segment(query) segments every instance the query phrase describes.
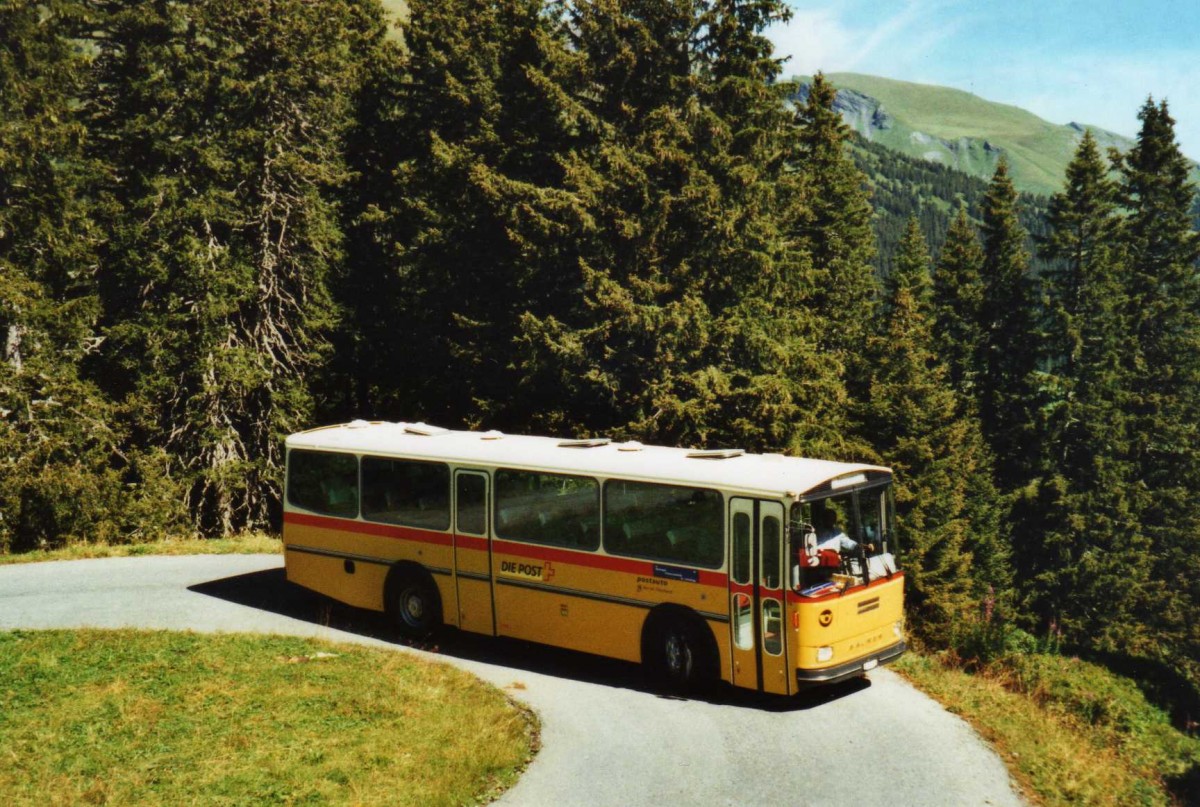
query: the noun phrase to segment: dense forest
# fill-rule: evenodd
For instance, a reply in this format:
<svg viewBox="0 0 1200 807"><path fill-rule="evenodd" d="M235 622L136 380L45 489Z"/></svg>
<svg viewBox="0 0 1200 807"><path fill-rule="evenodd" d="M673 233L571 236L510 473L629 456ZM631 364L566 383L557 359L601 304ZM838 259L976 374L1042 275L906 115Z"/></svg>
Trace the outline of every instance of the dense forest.
<svg viewBox="0 0 1200 807"><path fill-rule="evenodd" d="M818 75L801 105L762 32L788 12L780 0L415 0L398 36L375 0L0 0L0 551L17 552L81 541L136 541L179 531L212 536L278 526L283 436L320 423L359 417L753 450L884 462L896 470L912 628L924 642L976 658L1025 646L1061 646L1164 664L1200 683L1200 424L1200 244L1190 212L1194 198L1166 102L1146 101L1135 149L1106 156L1085 136L1060 193L1047 200L1018 199L1003 162L989 184L860 144L832 108L836 90Z"/></svg>

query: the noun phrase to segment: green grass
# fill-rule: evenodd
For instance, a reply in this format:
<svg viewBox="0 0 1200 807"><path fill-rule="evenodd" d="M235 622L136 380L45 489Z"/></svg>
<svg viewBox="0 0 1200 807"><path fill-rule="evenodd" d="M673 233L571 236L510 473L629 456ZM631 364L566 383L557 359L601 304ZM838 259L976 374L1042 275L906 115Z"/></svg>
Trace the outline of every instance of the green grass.
<svg viewBox="0 0 1200 807"><path fill-rule="evenodd" d="M1162 805L1195 803L1200 797L1200 739L1189 737L1172 727L1166 714L1147 701L1134 682L1102 667L1073 658L1043 654L1018 655L1004 659L975 674L944 664L934 657L909 654L895 668L950 711L963 717L997 750L1028 797L1036 803L1050 805Z"/></svg>
<svg viewBox="0 0 1200 807"><path fill-rule="evenodd" d="M79 631L0 633L0 803L9 805L141 804L145 805L322 804L453 805L486 802L512 784L537 747L537 725L531 713L465 672L400 653L302 639L168 633Z"/></svg>
<svg viewBox="0 0 1200 807"><path fill-rule="evenodd" d="M853 90L878 100L897 123L892 129L878 132L872 137L876 142L911 156L921 157L931 151L940 153L942 162L974 175L990 179L998 154L982 149L985 140L1002 149L1008 158L1014 182L1020 190L1047 195L1061 190L1066 168L1078 145L1079 133L1069 127L1048 122L1023 109L986 100L967 92L950 88L918 84L853 73L835 73L827 76L834 86ZM1110 145L1125 149L1133 144L1130 139L1093 127L1093 132L1103 147ZM952 151L935 142L926 144L913 140L914 132L956 143L961 140L960 148ZM1136 109L1129 109L1130 125L1135 125Z"/></svg>
<svg viewBox="0 0 1200 807"><path fill-rule="evenodd" d="M125 544L91 543L80 543L53 550L37 550L28 552L9 554L0 553L0 565L21 563L148 555L239 554L277 554L283 552L280 537L262 533L247 533L241 535L222 539L176 538L150 542Z"/></svg>

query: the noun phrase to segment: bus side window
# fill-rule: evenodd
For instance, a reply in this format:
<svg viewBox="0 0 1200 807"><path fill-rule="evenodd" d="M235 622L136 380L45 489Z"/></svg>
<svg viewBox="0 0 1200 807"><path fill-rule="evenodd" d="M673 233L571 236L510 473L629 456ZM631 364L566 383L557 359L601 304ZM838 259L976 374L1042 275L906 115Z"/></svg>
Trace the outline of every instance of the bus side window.
<svg viewBox="0 0 1200 807"><path fill-rule="evenodd" d="M355 455L302 450L295 450L289 453L287 487L289 504L313 512L352 519L358 515L358 459Z"/></svg>
<svg viewBox="0 0 1200 807"><path fill-rule="evenodd" d="M447 530L450 525L449 490L450 478L448 466L441 463L368 457L364 457L362 463L363 489L363 517L369 520L433 530Z"/></svg>
<svg viewBox="0 0 1200 807"><path fill-rule="evenodd" d="M719 492L709 489L621 480L605 482L604 545L608 553L718 569L723 560L723 498Z"/></svg>
<svg viewBox="0 0 1200 807"><path fill-rule="evenodd" d="M509 539L578 549L593 550L599 546L599 486L597 480L587 477L501 469L496 472L494 494L496 514L495 529L498 537Z"/></svg>

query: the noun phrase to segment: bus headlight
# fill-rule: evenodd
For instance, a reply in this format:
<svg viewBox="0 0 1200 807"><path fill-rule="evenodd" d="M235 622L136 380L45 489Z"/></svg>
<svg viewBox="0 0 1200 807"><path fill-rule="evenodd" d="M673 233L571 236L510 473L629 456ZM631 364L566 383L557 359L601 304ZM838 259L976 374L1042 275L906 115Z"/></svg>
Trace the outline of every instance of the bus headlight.
<svg viewBox="0 0 1200 807"><path fill-rule="evenodd" d="M897 620L894 624L894 633L897 638L903 638L903 620Z"/></svg>
<svg viewBox="0 0 1200 807"><path fill-rule="evenodd" d="M817 649L817 661L822 662L829 661L833 656L833 650L831 646L824 646Z"/></svg>

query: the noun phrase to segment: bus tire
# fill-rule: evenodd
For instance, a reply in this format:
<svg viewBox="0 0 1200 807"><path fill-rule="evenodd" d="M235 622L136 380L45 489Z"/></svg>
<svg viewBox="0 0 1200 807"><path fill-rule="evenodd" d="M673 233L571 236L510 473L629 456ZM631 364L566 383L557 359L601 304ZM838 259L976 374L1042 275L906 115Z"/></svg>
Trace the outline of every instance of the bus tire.
<svg viewBox="0 0 1200 807"><path fill-rule="evenodd" d="M707 626L693 613L681 608L660 608L651 612L643 629L642 644L642 659L647 672L654 682L672 692L683 694L695 693L714 682L716 649Z"/></svg>
<svg viewBox="0 0 1200 807"><path fill-rule="evenodd" d="M438 589L428 572L416 566L398 566L393 572L388 585L388 607L399 633L407 639L419 640L428 638L435 633L442 623L442 606Z"/></svg>

